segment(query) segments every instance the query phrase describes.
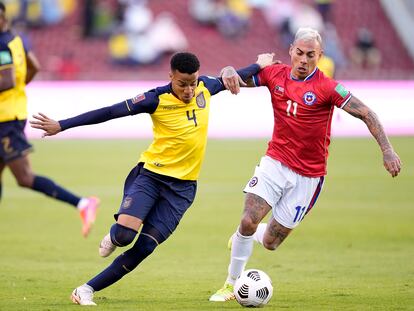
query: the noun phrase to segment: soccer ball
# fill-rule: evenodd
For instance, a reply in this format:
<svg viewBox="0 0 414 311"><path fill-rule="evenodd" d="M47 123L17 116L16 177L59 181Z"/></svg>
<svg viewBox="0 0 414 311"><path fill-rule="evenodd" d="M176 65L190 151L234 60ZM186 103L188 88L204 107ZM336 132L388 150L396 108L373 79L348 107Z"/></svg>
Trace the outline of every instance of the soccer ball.
<svg viewBox="0 0 414 311"><path fill-rule="evenodd" d="M256 269L250 269L244 271L236 281L234 288L235 297L239 304L246 307L259 307L263 306L267 304L271 298L273 293L273 288L271 280L268 275L264 272L260 270Z"/></svg>

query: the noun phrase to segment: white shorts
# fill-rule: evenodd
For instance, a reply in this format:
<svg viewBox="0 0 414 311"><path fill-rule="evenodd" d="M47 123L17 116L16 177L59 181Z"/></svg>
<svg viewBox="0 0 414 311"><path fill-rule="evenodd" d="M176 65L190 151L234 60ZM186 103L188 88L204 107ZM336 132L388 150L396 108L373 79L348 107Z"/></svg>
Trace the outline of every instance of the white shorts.
<svg viewBox="0 0 414 311"><path fill-rule="evenodd" d="M261 160L260 165L256 167L254 175L244 189L245 193L252 193L264 199L272 208L273 216L277 222L286 227L291 229L297 226L312 208L318 197L323 185L324 177L319 177L315 178L309 177L305 177L295 172L280 162L268 156L264 156Z"/></svg>

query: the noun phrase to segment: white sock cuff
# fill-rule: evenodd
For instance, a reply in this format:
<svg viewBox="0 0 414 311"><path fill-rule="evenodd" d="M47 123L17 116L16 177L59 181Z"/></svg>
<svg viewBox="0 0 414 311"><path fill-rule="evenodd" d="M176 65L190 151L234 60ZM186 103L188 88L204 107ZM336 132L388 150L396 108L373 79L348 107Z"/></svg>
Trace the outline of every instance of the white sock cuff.
<svg viewBox="0 0 414 311"><path fill-rule="evenodd" d="M239 239L240 238L244 240L248 240L247 241L253 238L253 235L247 236L242 235L239 231L239 227L236 231L236 235Z"/></svg>

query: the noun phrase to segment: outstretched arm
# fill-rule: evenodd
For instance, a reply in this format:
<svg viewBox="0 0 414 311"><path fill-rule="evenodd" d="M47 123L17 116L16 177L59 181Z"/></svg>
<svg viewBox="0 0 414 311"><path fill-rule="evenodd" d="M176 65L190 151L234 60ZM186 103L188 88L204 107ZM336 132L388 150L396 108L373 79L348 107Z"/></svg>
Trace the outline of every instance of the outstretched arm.
<svg viewBox="0 0 414 311"><path fill-rule="evenodd" d="M256 72L266 67L281 62L273 59L275 54L273 53L265 53L263 54L259 54L257 60L255 64L258 66L258 70L257 69L255 73L251 71L252 66L247 67L236 71L233 66L228 66L222 69L220 73L223 81L224 86L233 94L238 94L240 91L240 86L245 86L250 87L254 86L252 79L252 77Z"/></svg>
<svg viewBox="0 0 414 311"><path fill-rule="evenodd" d="M33 128L40 129L44 131L43 137L55 135L64 130L74 127L80 126L101 123L113 119L129 115L134 113L129 110L128 101L127 101L110 106L90 111L68 119L58 121L51 119L41 112L37 115L32 115L35 120L31 120L30 123Z"/></svg>
<svg viewBox="0 0 414 311"><path fill-rule="evenodd" d="M396 177L399 173L401 169L401 162L399 156L395 152L387 136L384 131L383 127L374 111L365 105L358 99L356 97L352 96L348 103L343 107L343 111L344 110L353 116L362 120L367 126L369 130L378 143L380 147L383 154L383 160L384 166L389 173L390 173L392 177Z"/></svg>
<svg viewBox="0 0 414 311"><path fill-rule="evenodd" d="M41 113L32 117L36 120L31 120L30 123L33 128L44 130L43 136L51 136L70 128L75 127L100 123L113 119L141 113L153 113L157 107L159 101L157 93L154 91L150 91L138 95L133 98L124 101L114 105L105 107L90 111L68 119L57 121L49 118L45 115Z"/></svg>

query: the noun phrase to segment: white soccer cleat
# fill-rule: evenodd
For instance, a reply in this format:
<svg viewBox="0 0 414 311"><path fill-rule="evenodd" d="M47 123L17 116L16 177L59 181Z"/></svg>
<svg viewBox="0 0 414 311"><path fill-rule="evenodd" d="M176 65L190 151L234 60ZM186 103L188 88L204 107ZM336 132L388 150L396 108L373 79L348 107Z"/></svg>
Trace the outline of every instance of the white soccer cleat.
<svg viewBox="0 0 414 311"><path fill-rule="evenodd" d="M116 248L116 246L112 243L111 238L109 232L102 240L100 243L99 248L99 255L102 257L107 257L111 254L113 253Z"/></svg>
<svg viewBox="0 0 414 311"><path fill-rule="evenodd" d="M75 289L74 290L71 295L71 301L75 303L80 305L91 306L96 306L96 304L93 300L94 290L88 285L87 284L83 284Z"/></svg>
<svg viewBox="0 0 414 311"><path fill-rule="evenodd" d="M216 302L223 302L233 300L235 299L234 291L234 287L232 284L228 283L227 283L225 284L224 284L222 288L221 288L214 294L209 298L209 301Z"/></svg>

